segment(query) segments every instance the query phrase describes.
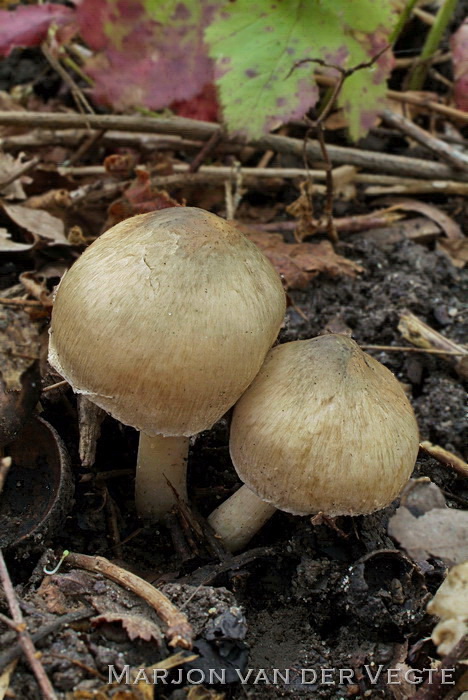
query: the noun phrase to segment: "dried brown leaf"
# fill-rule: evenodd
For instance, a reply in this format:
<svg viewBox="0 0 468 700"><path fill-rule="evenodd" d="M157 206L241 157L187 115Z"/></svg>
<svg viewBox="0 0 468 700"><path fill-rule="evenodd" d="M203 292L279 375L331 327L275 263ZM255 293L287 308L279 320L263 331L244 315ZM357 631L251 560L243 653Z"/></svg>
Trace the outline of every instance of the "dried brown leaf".
<svg viewBox="0 0 468 700"><path fill-rule="evenodd" d="M438 241L436 245L437 249L442 251L447 254L454 266L458 268L464 268L468 261L468 238L460 239L443 239Z"/></svg>
<svg viewBox="0 0 468 700"><path fill-rule="evenodd" d="M63 222L45 211L41 210L32 209L23 205L14 205L3 203L2 206L4 211L14 223L28 232L34 239L43 238L51 245L70 245L65 235Z"/></svg>
<svg viewBox="0 0 468 700"><path fill-rule="evenodd" d="M91 622L95 625L106 623L112 623L116 622L120 623L127 633L130 640L141 639L145 641L149 641L153 638L159 645L162 639L162 634L160 629L156 623L140 615L132 614L107 612L91 618Z"/></svg>
<svg viewBox="0 0 468 700"><path fill-rule="evenodd" d="M272 263L282 277L287 288L303 289L307 286L311 279L321 272L333 276L345 275L354 278L358 273L363 272L363 268L355 263L335 253L333 247L329 241L322 241L316 244L306 243L300 243L290 244L285 242L281 235L276 234L247 231L248 237L259 246Z"/></svg>
<svg viewBox="0 0 468 700"><path fill-rule="evenodd" d="M0 252L7 253L16 252L22 252L30 249L35 245L32 243L19 243L15 241L11 240L11 236L7 230L2 228L0 231Z"/></svg>
<svg viewBox="0 0 468 700"><path fill-rule="evenodd" d="M25 164L20 157L16 158L7 153L0 152L0 194L7 199L15 199L20 200L26 197L21 181L21 178L17 178L9 184L2 184L7 182L16 175L14 174L24 168Z"/></svg>
<svg viewBox="0 0 468 700"><path fill-rule="evenodd" d="M317 223L314 218L313 213L313 206L312 197L313 185L309 180L305 180L300 183L300 196L286 208L286 211L297 220L297 227L295 233L295 237L298 242L309 236L314 235L317 231Z"/></svg>
<svg viewBox="0 0 468 700"><path fill-rule="evenodd" d="M402 503L389 522L388 531L391 536L396 539L414 561L422 563L431 557L436 557L441 559L449 566L468 560L468 512L440 506L445 500L440 490L436 485L425 479L410 481L402 496Z"/></svg>
<svg viewBox="0 0 468 700"><path fill-rule="evenodd" d="M464 239L463 233L459 225L450 217L440 209L434 205L411 198L393 198L389 197L382 199L380 203L389 205L391 209L407 211L415 211L427 217L439 225L449 239Z"/></svg>
<svg viewBox="0 0 468 700"><path fill-rule="evenodd" d="M182 205L174 199L164 190L160 190L152 185L150 174L146 171L142 169L136 169L136 178L124 192L122 197L111 204L108 211L108 217L105 226L105 230L130 217L139 214Z"/></svg>

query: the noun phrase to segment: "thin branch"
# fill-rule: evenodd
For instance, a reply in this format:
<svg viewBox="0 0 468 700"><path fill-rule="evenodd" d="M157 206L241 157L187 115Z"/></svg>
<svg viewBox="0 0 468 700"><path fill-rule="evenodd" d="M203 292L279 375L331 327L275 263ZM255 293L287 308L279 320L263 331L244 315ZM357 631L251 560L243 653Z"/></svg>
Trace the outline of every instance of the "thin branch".
<svg viewBox="0 0 468 700"><path fill-rule="evenodd" d="M88 126L93 129L115 129L124 131L169 134L204 140L208 139L214 131L219 130L219 125L180 117L164 118L155 118L139 116L89 115L31 112L4 112L0 113L0 124L21 127L37 127L51 129L82 128ZM443 164L414 158L339 146L329 145L327 147L331 160L336 164L347 164L396 175L428 179L451 179L464 182L468 181L468 175L456 171ZM303 140L272 134L268 134L248 142L253 147L301 157L303 146ZM319 142L310 140L306 146L307 157L313 159L322 159L322 154ZM227 143L242 143L238 137L227 137ZM459 114L468 122L468 114L455 110Z"/></svg>
<svg viewBox="0 0 468 700"><path fill-rule="evenodd" d="M418 126L408 119L389 110L384 110L381 114L383 121L402 132L433 152L452 166L461 170L468 171L468 158L465 154L458 151L442 141L432 136L425 130Z"/></svg>
<svg viewBox="0 0 468 700"><path fill-rule="evenodd" d="M94 615L94 611L90 609L77 611L63 615L46 624L35 632L31 634L31 638L34 644L41 640L47 636L74 622L90 617ZM0 674L4 667L22 655L23 649L19 643L4 651L0 656Z"/></svg>
<svg viewBox="0 0 468 700"><path fill-rule="evenodd" d="M18 639L27 660L35 676L42 693L45 700L57 700L57 697L49 679L45 672L37 651L26 627L24 620L8 571L3 555L3 553L0 549L0 579L10 610L13 620L16 624L18 629Z"/></svg>
<svg viewBox="0 0 468 700"><path fill-rule="evenodd" d="M71 553L67 556L66 563L93 572L102 574L139 596L149 604L166 624L168 628L166 632L171 647L181 647L187 649L192 648L193 638L193 631L187 617L161 592L149 583L138 576L114 564L103 557L97 556L95 557L77 553Z"/></svg>

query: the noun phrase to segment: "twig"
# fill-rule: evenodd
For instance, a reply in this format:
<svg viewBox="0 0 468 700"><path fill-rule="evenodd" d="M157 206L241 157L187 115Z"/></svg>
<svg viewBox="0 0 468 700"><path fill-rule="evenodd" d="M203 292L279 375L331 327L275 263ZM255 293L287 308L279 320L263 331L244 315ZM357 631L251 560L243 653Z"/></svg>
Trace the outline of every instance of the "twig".
<svg viewBox="0 0 468 700"><path fill-rule="evenodd" d="M209 155L214 151L216 147L220 142L223 136L223 130L220 128L212 134L208 140L205 143L199 152L190 165L188 170L190 173L194 173L198 171L200 167Z"/></svg>
<svg viewBox="0 0 468 700"><path fill-rule="evenodd" d="M47 386L42 389L42 393L46 393L54 390L69 385L68 381L64 380L63 380Z"/></svg>
<svg viewBox="0 0 468 700"><path fill-rule="evenodd" d="M341 232L348 233L364 231L374 228L386 227L393 223L402 219L404 216L388 209L383 209L367 214L344 217L334 218L333 223L337 232ZM284 232L294 231L297 226L297 221L293 220L275 221L262 224L251 224L247 221L242 223L257 230L263 231ZM321 232L327 229L328 222L324 220L320 220L316 222L316 232Z"/></svg>
<svg viewBox="0 0 468 700"><path fill-rule="evenodd" d="M416 95L411 92L400 92L392 90L387 90L387 96L392 99L424 108L465 124L468 124L468 113L446 105L434 101L423 96Z"/></svg>
<svg viewBox="0 0 468 700"><path fill-rule="evenodd" d="M410 77L408 88L411 90L416 91L421 90L426 76L428 65L427 63L438 48L448 24L454 14L458 0L444 0L427 35L423 48L420 55L421 63L415 67Z"/></svg>
<svg viewBox="0 0 468 700"><path fill-rule="evenodd" d="M119 129L124 131L172 134L204 140L209 138L219 125L180 117L164 118L154 118L138 116L88 115L30 112L4 112L0 113L0 125L6 125L49 128L82 128L88 126L93 129ZM336 164L347 164L402 176L407 176L432 179L450 179L468 181L468 175L457 172L443 164L413 158L338 146L328 145L327 147L331 160ZM248 145L261 149L294 155L301 157L303 148L303 140L288 137L268 134L257 139L251 140ZM310 140L306 146L307 157L321 160L322 156L319 142ZM458 114L468 123L468 114L454 110ZM240 143L239 139L230 136L227 143Z"/></svg>
<svg viewBox="0 0 468 700"><path fill-rule="evenodd" d="M6 305L19 306L43 307L44 305L42 302L35 300L16 299L12 298L12 299L0 297L0 304Z"/></svg>
<svg viewBox="0 0 468 700"><path fill-rule="evenodd" d="M373 173L357 173L353 176L356 183L372 185L365 190L365 194L378 195L389 193L431 193L452 194L464 196L468 194L468 183L443 180L436 180L432 181ZM155 176L151 179L155 186L166 186L182 184L199 184L215 182L229 177L232 171L231 167L218 165L210 166L201 166L198 172L190 175L187 164L176 163L172 166L175 174L165 176ZM242 172L244 177L243 182L247 184L255 179L271 178L298 179L305 179L309 177L315 180L325 180L326 176L324 170L313 170L301 168L261 168L243 167ZM60 174L78 177L109 175L103 166L91 166L71 167L64 166L59 168Z"/></svg>
<svg viewBox="0 0 468 700"><path fill-rule="evenodd" d="M468 464L462 459L456 455L438 445L434 445L428 441L424 441L420 443L420 448L424 450L428 454L441 463L452 468L464 477L468 477Z"/></svg>
<svg viewBox="0 0 468 700"><path fill-rule="evenodd" d="M103 557L98 556L94 557L77 553L70 553L65 561L69 564L96 573L100 573L139 596L149 604L166 624L168 628L166 634L169 640L169 646L191 649L193 641L193 631L187 617L177 609L167 597L152 585L138 576L112 563Z"/></svg>
<svg viewBox="0 0 468 700"><path fill-rule="evenodd" d="M31 638L34 644L41 640L50 634L69 624L92 616L95 612L89 608L84 610L77 611L58 617L31 634ZM0 655L0 671L12 661L20 657L23 652L21 645L18 643L8 649Z"/></svg>
<svg viewBox="0 0 468 700"><path fill-rule="evenodd" d="M384 110L381 114L382 119L390 126L398 129L405 134L433 152L454 167L468 172L468 157L464 154L452 148L441 140L431 136L428 132L401 115L396 114L388 110Z"/></svg>
<svg viewBox="0 0 468 700"><path fill-rule="evenodd" d="M23 617L6 565L1 548L0 550L0 578L13 620L16 624L18 628L18 639L27 660L35 676L43 696L45 700L57 700L57 697L41 663L37 651L26 627Z"/></svg>
<svg viewBox="0 0 468 700"><path fill-rule="evenodd" d="M78 109L83 109L88 113L93 114L94 110L80 88L73 79L62 66L59 61L51 52L45 42L42 45L42 51L45 57L51 66L60 76L70 89Z"/></svg>
<svg viewBox="0 0 468 700"><path fill-rule="evenodd" d="M465 356L467 352L455 351L450 351L439 349L402 346L390 346L380 345L364 344L359 346L364 349L380 350L385 351L426 353L438 355L461 356Z"/></svg>

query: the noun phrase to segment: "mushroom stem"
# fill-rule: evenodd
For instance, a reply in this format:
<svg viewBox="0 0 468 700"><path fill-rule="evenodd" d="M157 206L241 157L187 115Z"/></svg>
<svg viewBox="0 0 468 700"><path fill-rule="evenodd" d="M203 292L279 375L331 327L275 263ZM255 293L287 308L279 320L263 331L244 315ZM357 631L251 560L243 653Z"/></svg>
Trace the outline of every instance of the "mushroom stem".
<svg viewBox="0 0 468 700"><path fill-rule="evenodd" d="M240 489L213 511L207 520L211 526L222 539L226 549L233 552L242 549L265 523L270 519L277 509L270 504L262 500L244 484Z"/></svg>
<svg viewBox="0 0 468 700"><path fill-rule="evenodd" d="M186 478L189 438L181 436L167 437L160 435L150 436L140 431L135 488L135 499L137 511L143 518L154 520L161 520L177 501L176 494L182 501L187 501Z"/></svg>

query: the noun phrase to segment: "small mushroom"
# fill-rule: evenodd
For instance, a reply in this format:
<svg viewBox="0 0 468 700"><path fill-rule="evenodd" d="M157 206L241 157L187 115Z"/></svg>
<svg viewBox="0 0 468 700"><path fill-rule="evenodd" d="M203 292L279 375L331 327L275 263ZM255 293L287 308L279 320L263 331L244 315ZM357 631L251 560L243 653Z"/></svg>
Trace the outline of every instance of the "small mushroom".
<svg viewBox="0 0 468 700"><path fill-rule="evenodd" d="M142 516L160 519L175 502L173 488L181 498L186 499L185 479L189 437L212 426L238 399L254 378L277 335L285 312L285 296L279 276L258 248L238 231L236 227L215 215L197 208L174 207L133 217L111 228L91 245L63 278L56 295L51 324L49 360L56 370L80 393L122 422L141 430L136 481L136 506Z"/></svg>
<svg viewBox="0 0 468 700"><path fill-rule="evenodd" d="M308 340L286 343L271 350L260 372L235 407L231 426L230 451L233 463L244 485L210 515L209 522L230 550L241 549L277 509L300 515L322 512L331 516L367 514L387 506L395 499L411 474L418 451L418 429L412 408L398 381L388 369L360 349L356 343L346 336L331 334Z"/></svg>
<svg viewBox="0 0 468 700"><path fill-rule="evenodd" d="M468 561L451 568L446 577L433 598L427 606L427 611L432 615L439 617L440 621L435 627L432 633L432 639L437 648L439 655L444 656L450 653L453 648L468 632Z"/></svg>

